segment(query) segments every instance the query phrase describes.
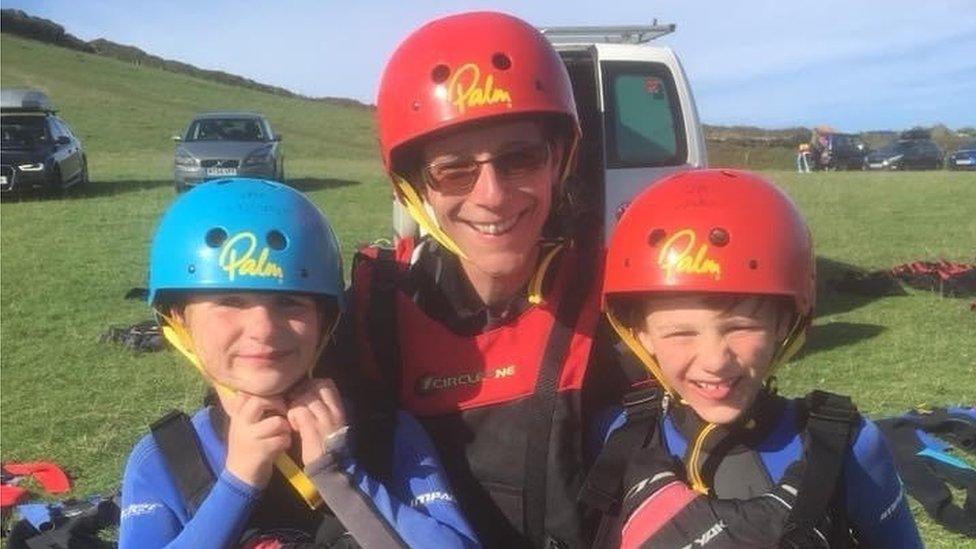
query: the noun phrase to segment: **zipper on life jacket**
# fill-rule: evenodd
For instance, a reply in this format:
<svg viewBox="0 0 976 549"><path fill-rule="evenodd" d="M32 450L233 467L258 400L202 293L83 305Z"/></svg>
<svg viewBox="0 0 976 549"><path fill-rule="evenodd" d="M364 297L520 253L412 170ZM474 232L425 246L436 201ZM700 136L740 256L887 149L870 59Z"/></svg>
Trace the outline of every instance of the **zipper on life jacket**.
<svg viewBox="0 0 976 549"><path fill-rule="evenodd" d="M716 429L718 425L714 423L708 423L697 436L686 464L686 470L691 484L691 488L700 494L707 495L710 489L701 477L701 450L708 435Z"/></svg>

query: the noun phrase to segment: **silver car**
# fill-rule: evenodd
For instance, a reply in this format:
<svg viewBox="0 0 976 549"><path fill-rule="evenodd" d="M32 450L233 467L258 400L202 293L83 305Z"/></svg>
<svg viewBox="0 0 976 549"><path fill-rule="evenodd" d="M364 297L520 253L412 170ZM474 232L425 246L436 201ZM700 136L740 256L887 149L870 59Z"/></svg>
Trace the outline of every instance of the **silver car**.
<svg viewBox="0 0 976 549"><path fill-rule="evenodd" d="M284 181L284 159L280 134L275 134L267 120L261 114L244 112L211 112L198 114L191 122L182 136L172 137L178 144L175 151L174 170L175 189L179 192L210 179L233 177L256 177Z"/></svg>

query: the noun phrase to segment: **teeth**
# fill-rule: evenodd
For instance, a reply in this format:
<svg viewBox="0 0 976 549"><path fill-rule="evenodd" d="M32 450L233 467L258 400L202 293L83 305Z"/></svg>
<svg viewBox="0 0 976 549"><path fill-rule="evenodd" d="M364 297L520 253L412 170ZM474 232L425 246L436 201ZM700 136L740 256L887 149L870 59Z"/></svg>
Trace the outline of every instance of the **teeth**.
<svg viewBox="0 0 976 549"><path fill-rule="evenodd" d="M517 221L519 217L515 216L515 217L495 223L481 223L469 222L469 224L479 232L490 235L496 235L504 233L511 229Z"/></svg>
<svg viewBox="0 0 976 549"><path fill-rule="evenodd" d="M696 381L695 384L700 387L708 390L715 389L719 387L727 387L731 384L728 382L713 383L701 382Z"/></svg>

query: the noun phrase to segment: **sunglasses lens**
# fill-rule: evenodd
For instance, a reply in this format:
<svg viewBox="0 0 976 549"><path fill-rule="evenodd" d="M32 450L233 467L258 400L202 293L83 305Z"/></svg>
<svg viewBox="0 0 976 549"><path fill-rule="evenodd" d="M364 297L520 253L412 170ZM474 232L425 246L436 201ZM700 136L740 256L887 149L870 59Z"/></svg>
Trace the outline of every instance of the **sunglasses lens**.
<svg viewBox="0 0 976 549"><path fill-rule="evenodd" d="M441 193L459 194L469 192L478 179L483 164L487 162L492 163L500 177L507 179L516 179L530 175L543 167L549 158L549 147L547 143L541 143L506 152L484 161L472 159L462 159L441 163L431 163L424 168L428 184Z"/></svg>
<svg viewBox="0 0 976 549"><path fill-rule="evenodd" d="M426 170L429 181L436 190L443 192L466 192L476 181L480 171L480 164L472 160L455 162L437 165L429 165Z"/></svg>
<svg viewBox="0 0 976 549"><path fill-rule="evenodd" d="M548 146L545 144L540 144L509 152L496 157L493 162L500 174L507 178L514 178L523 177L537 171L545 164L548 159Z"/></svg>

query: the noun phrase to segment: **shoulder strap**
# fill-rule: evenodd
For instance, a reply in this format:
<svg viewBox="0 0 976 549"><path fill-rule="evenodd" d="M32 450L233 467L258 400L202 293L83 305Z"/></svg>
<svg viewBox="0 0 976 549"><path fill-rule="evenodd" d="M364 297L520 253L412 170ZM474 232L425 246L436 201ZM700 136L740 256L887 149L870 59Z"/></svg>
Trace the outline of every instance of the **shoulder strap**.
<svg viewBox="0 0 976 549"><path fill-rule="evenodd" d="M563 288L555 316L555 320L547 342L532 398L531 415L527 422L527 437L523 504L525 535L537 548L549 545L546 528L547 506L547 489L551 432L560 377L576 325L590 289L594 269L584 268L579 271L579 276L571 276L567 285ZM559 271L574 267L564 263L571 258L573 250L567 248L560 259Z"/></svg>
<svg viewBox="0 0 976 549"><path fill-rule="evenodd" d="M661 412L661 390L655 387L628 392L623 400L626 417L625 424L612 433L595 459L585 479L578 500L584 506L587 516L598 522L592 548L615 548L620 546L620 537L623 518L620 513L623 496L623 479L635 453L649 445L658 434L657 425Z"/></svg>
<svg viewBox="0 0 976 549"><path fill-rule="evenodd" d="M797 402L799 419L805 418L804 462L805 466L796 500L784 530L784 546L788 546L791 539L808 536L826 516L835 497L841 493L843 463L852 441L855 426L860 420L859 413L849 397L818 390L810 393L804 399Z"/></svg>
<svg viewBox="0 0 976 549"><path fill-rule="evenodd" d="M195 513L217 479L205 458L199 439L187 415L180 411L172 410L162 418L153 423L150 428L155 441L162 454L168 470L175 480L179 491L191 516Z"/></svg>
<svg viewBox="0 0 976 549"><path fill-rule="evenodd" d="M359 261L370 261L371 267L368 304L365 311L366 334L380 377L379 382L367 382L361 387L363 408L367 413L364 421L371 436L357 439L357 453L365 468L380 481L388 481L392 471L393 447L396 413L399 399L400 373L396 302L398 268L395 250L378 246L375 250L375 257L360 256Z"/></svg>
<svg viewBox="0 0 976 549"><path fill-rule="evenodd" d="M624 397L623 404L626 415L625 423L611 434L595 459L585 480L578 500L589 508L604 514L613 512L620 503L623 477L632 454L647 444L655 434L658 420L660 416L661 391L656 387L629 392Z"/></svg>

